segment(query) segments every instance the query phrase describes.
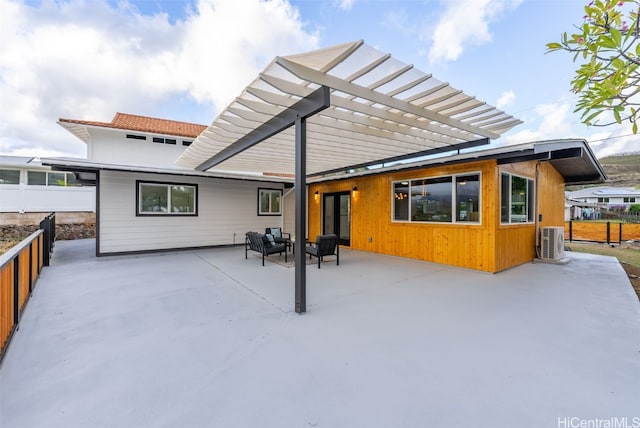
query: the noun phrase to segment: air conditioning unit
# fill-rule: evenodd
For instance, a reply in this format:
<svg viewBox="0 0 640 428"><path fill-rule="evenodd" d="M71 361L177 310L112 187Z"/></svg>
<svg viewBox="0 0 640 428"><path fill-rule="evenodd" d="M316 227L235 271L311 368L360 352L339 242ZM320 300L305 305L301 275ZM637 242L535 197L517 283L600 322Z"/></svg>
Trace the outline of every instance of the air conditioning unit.
<svg viewBox="0 0 640 428"><path fill-rule="evenodd" d="M542 259L557 260L564 257L564 227L544 227L542 230Z"/></svg>

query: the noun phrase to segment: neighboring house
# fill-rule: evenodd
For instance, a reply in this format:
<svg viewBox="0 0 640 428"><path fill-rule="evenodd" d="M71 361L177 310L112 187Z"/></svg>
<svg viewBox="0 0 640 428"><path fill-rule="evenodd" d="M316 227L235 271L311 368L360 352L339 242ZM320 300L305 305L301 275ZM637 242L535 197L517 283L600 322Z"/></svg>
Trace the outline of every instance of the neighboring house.
<svg viewBox="0 0 640 428"><path fill-rule="evenodd" d="M97 255L177 249L242 243L246 231L260 231L269 226L283 226L288 232L314 240L318 234L337 233L343 245L357 249L492 272L503 270L534 259L540 249L540 228L564 225L564 183L599 183L607 178L585 140L556 140L480 150L476 149L517 125L520 121L364 44L360 41L302 54L276 58L210 126L192 134L179 130L139 127L136 122L106 123L61 119L59 123L91 146L89 160L49 159L45 162L57 168L94 177L98 191ZM296 288L305 281L296 263ZM166 147L166 138L170 138L171 153L158 153ZM179 146L184 139L195 139L186 149ZM304 305L296 298L296 311L304 312ZM173 154L178 158L177 167L168 161ZM156 144L152 138L165 139L164 144Z"/></svg>
<svg viewBox="0 0 640 428"><path fill-rule="evenodd" d="M577 191L566 193L568 199L595 205L599 207L610 209L619 209L623 208L626 210L633 204L640 204L640 188L626 187L610 187L601 186L582 189Z"/></svg>
<svg viewBox="0 0 640 428"><path fill-rule="evenodd" d="M82 185L71 172L52 171L50 167L42 165L39 159L35 158L14 156L0 156L0 213L41 213L54 211L59 212L95 212L95 187L91 185L87 186Z"/></svg>

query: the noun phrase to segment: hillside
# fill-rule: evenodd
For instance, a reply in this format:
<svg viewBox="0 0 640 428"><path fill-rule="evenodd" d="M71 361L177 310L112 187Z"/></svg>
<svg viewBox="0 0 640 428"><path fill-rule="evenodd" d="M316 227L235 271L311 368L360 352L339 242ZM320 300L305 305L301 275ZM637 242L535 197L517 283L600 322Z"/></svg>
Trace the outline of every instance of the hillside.
<svg viewBox="0 0 640 428"><path fill-rule="evenodd" d="M599 160L605 171L609 179L606 185L611 185L615 187L635 187L640 185L640 152L638 152L629 154L610 156L600 159Z"/></svg>

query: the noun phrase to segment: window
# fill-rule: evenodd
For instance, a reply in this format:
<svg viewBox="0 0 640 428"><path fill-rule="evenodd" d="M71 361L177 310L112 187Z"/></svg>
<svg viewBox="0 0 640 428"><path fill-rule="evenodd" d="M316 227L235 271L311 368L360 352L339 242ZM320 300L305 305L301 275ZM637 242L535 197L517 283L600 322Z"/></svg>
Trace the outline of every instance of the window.
<svg viewBox="0 0 640 428"><path fill-rule="evenodd" d="M137 181L137 216L153 215L184 216L193 216L197 215L197 184L166 183L148 182Z"/></svg>
<svg viewBox="0 0 640 428"><path fill-rule="evenodd" d="M183 140L182 143L183 146L190 146L192 143L192 141Z"/></svg>
<svg viewBox="0 0 640 428"><path fill-rule="evenodd" d="M155 143L165 144L176 145L178 140L174 139L157 137L153 137L152 140Z"/></svg>
<svg viewBox="0 0 640 428"><path fill-rule="evenodd" d="M456 223L473 222L479 222L480 200L480 173L467 174L401 181L393 183L393 196L394 200L392 218L395 221Z"/></svg>
<svg viewBox="0 0 640 428"><path fill-rule="evenodd" d="M27 171L27 185L52 186L76 186L78 185L73 174L74 173L57 172L35 171Z"/></svg>
<svg viewBox="0 0 640 428"><path fill-rule="evenodd" d="M598 197L598 203L609 203L609 198L607 197Z"/></svg>
<svg viewBox="0 0 640 428"><path fill-rule="evenodd" d="M0 184L19 184L20 182L20 170L0 169Z"/></svg>
<svg viewBox="0 0 640 428"><path fill-rule="evenodd" d="M479 211L480 179L479 175L456 176L456 222L479 222Z"/></svg>
<svg viewBox="0 0 640 428"><path fill-rule="evenodd" d="M636 198L634 197L624 197L623 200L624 203L634 203L636 202Z"/></svg>
<svg viewBox="0 0 640 428"><path fill-rule="evenodd" d="M147 139L147 137L142 135L132 134L126 134L126 138L130 139L145 140Z"/></svg>
<svg viewBox="0 0 640 428"><path fill-rule="evenodd" d="M278 189L258 189L258 215L281 215L281 206L282 190Z"/></svg>
<svg viewBox="0 0 640 428"><path fill-rule="evenodd" d="M526 178L503 173L501 176L501 223L526 223L534 221L534 181Z"/></svg>

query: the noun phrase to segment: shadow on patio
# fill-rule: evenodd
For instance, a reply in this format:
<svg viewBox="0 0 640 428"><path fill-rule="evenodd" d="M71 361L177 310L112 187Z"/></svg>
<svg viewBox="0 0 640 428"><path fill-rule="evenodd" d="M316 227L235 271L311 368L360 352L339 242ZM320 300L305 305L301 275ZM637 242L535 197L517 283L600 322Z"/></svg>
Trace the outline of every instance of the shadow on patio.
<svg viewBox="0 0 640 428"><path fill-rule="evenodd" d="M569 265L528 264L494 275L423 262L341 249L340 267L330 260L319 270L310 265L307 270L308 313L299 317L294 311L294 270L250 256L246 261L241 247L146 255L94 258L94 240L57 242L51 267L44 270L1 368L1 427L214 427L328 427L505 426L558 427L559 418L576 417L584 419L639 416L640 400L640 305L621 266L612 258L571 253Z"/></svg>

